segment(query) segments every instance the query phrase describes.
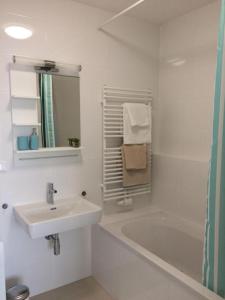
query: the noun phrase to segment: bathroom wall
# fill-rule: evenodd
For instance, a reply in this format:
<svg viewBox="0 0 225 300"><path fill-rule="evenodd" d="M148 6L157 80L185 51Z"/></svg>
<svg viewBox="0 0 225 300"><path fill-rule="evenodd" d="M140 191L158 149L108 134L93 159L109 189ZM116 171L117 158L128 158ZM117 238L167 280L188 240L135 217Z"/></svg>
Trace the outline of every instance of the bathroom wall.
<svg viewBox="0 0 225 300"><path fill-rule="evenodd" d="M159 77L159 100L155 114L155 151L153 171L153 203L200 223L204 222L207 187L208 163L210 156L210 147L211 139L215 73L218 25L219 15L219 0L211 4L182 16L162 25L160 29L160 54Z"/></svg>
<svg viewBox="0 0 225 300"><path fill-rule="evenodd" d="M4 243L0 242L0 298L3 300L5 300L5 288L4 284L5 278L4 261L4 255L3 244Z"/></svg>
<svg viewBox="0 0 225 300"><path fill-rule="evenodd" d="M61 234L61 250L62 254L55 258L44 239L31 240L15 220L13 213L13 205L25 202L45 201L46 193L46 183L50 181L54 182L58 192L57 198L72 196L86 189L89 200L101 205L101 103L100 105L103 84L141 88L152 87L156 98L158 85L157 66L157 60L159 44L159 33L157 28L146 23L130 18L123 17L107 27L105 31L98 31L97 27L106 19L111 16L111 13L88 7L69 0L41 0L37 1L21 0L22 1L10 0L1 3L0 20L0 154L0 162L6 162L8 168L7 172L0 173L0 204L5 202L9 204L8 210L0 210L0 240L4 240L6 257L6 275L9 284L18 282L22 282L29 286L33 295L79 279L91 274L90 254L91 250L90 239L90 229L86 228ZM51 160L34 167L13 168L12 132L9 87L8 63L12 60L12 55L19 55L37 58L49 59L82 65L81 80L81 138L84 149L81 162L73 163L62 160ZM34 34L31 39L23 41L13 40L4 34L2 27L9 23L17 23L27 25L33 29Z"/></svg>

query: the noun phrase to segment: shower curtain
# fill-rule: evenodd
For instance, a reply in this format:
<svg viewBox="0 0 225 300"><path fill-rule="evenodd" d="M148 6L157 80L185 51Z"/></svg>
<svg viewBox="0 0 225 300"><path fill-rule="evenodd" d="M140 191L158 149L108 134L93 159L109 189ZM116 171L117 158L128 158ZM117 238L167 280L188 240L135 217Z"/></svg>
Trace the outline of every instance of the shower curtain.
<svg viewBox="0 0 225 300"><path fill-rule="evenodd" d="M217 66L214 105L213 137L211 153L211 157L209 177L208 188L208 196L207 217L205 231L205 245L204 252L203 275L203 284L211 290L224 298L225 296L225 55L224 50L225 0L221 0L221 13L218 46Z"/></svg>
<svg viewBox="0 0 225 300"><path fill-rule="evenodd" d="M55 147L55 134L54 123L53 106L53 102L52 81L52 75L46 74L40 74L40 92L41 106L42 136L42 146L45 147Z"/></svg>

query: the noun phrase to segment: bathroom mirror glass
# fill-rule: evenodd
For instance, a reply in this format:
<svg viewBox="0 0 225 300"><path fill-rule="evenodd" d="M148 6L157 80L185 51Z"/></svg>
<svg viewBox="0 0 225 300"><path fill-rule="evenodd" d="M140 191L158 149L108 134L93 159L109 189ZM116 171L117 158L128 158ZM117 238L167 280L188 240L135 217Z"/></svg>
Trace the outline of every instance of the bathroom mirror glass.
<svg viewBox="0 0 225 300"><path fill-rule="evenodd" d="M66 147L70 146L75 147L80 147L80 103L79 78L74 76L68 76L57 74L39 73L38 71L37 75L40 100L38 103L38 121L40 124L39 134L40 138L40 145L42 148L61 147Z"/></svg>

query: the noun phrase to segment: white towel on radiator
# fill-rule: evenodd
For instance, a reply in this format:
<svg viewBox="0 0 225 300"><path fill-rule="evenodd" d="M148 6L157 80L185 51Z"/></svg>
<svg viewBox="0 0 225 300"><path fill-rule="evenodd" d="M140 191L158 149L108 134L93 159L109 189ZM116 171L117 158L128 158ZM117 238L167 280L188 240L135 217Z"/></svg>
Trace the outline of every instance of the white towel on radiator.
<svg viewBox="0 0 225 300"><path fill-rule="evenodd" d="M124 105L128 113L130 121L130 124L132 127L137 126L141 127L145 127L149 126L150 122L149 106L144 104L134 103L125 103Z"/></svg>
<svg viewBox="0 0 225 300"><path fill-rule="evenodd" d="M151 109L149 105L142 104L136 103L124 103L123 106L123 130L124 144L140 144L151 143Z"/></svg>

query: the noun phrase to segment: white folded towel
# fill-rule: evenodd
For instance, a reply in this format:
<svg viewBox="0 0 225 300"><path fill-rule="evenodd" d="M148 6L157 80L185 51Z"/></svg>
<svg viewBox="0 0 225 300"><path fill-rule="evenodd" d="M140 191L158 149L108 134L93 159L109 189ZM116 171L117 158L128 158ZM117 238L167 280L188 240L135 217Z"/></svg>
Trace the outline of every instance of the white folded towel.
<svg viewBox="0 0 225 300"><path fill-rule="evenodd" d="M124 144L140 144L151 143L151 109L149 105L134 103L124 103L123 106L123 128Z"/></svg>
<svg viewBox="0 0 225 300"><path fill-rule="evenodd" d="M130 119L130 123L132 127L136 126L145 127L149 125L150 119L149 110L149 106L145 105L146 104L130 103L125 103L124 106L125 106L128 113Z"/></svg>

